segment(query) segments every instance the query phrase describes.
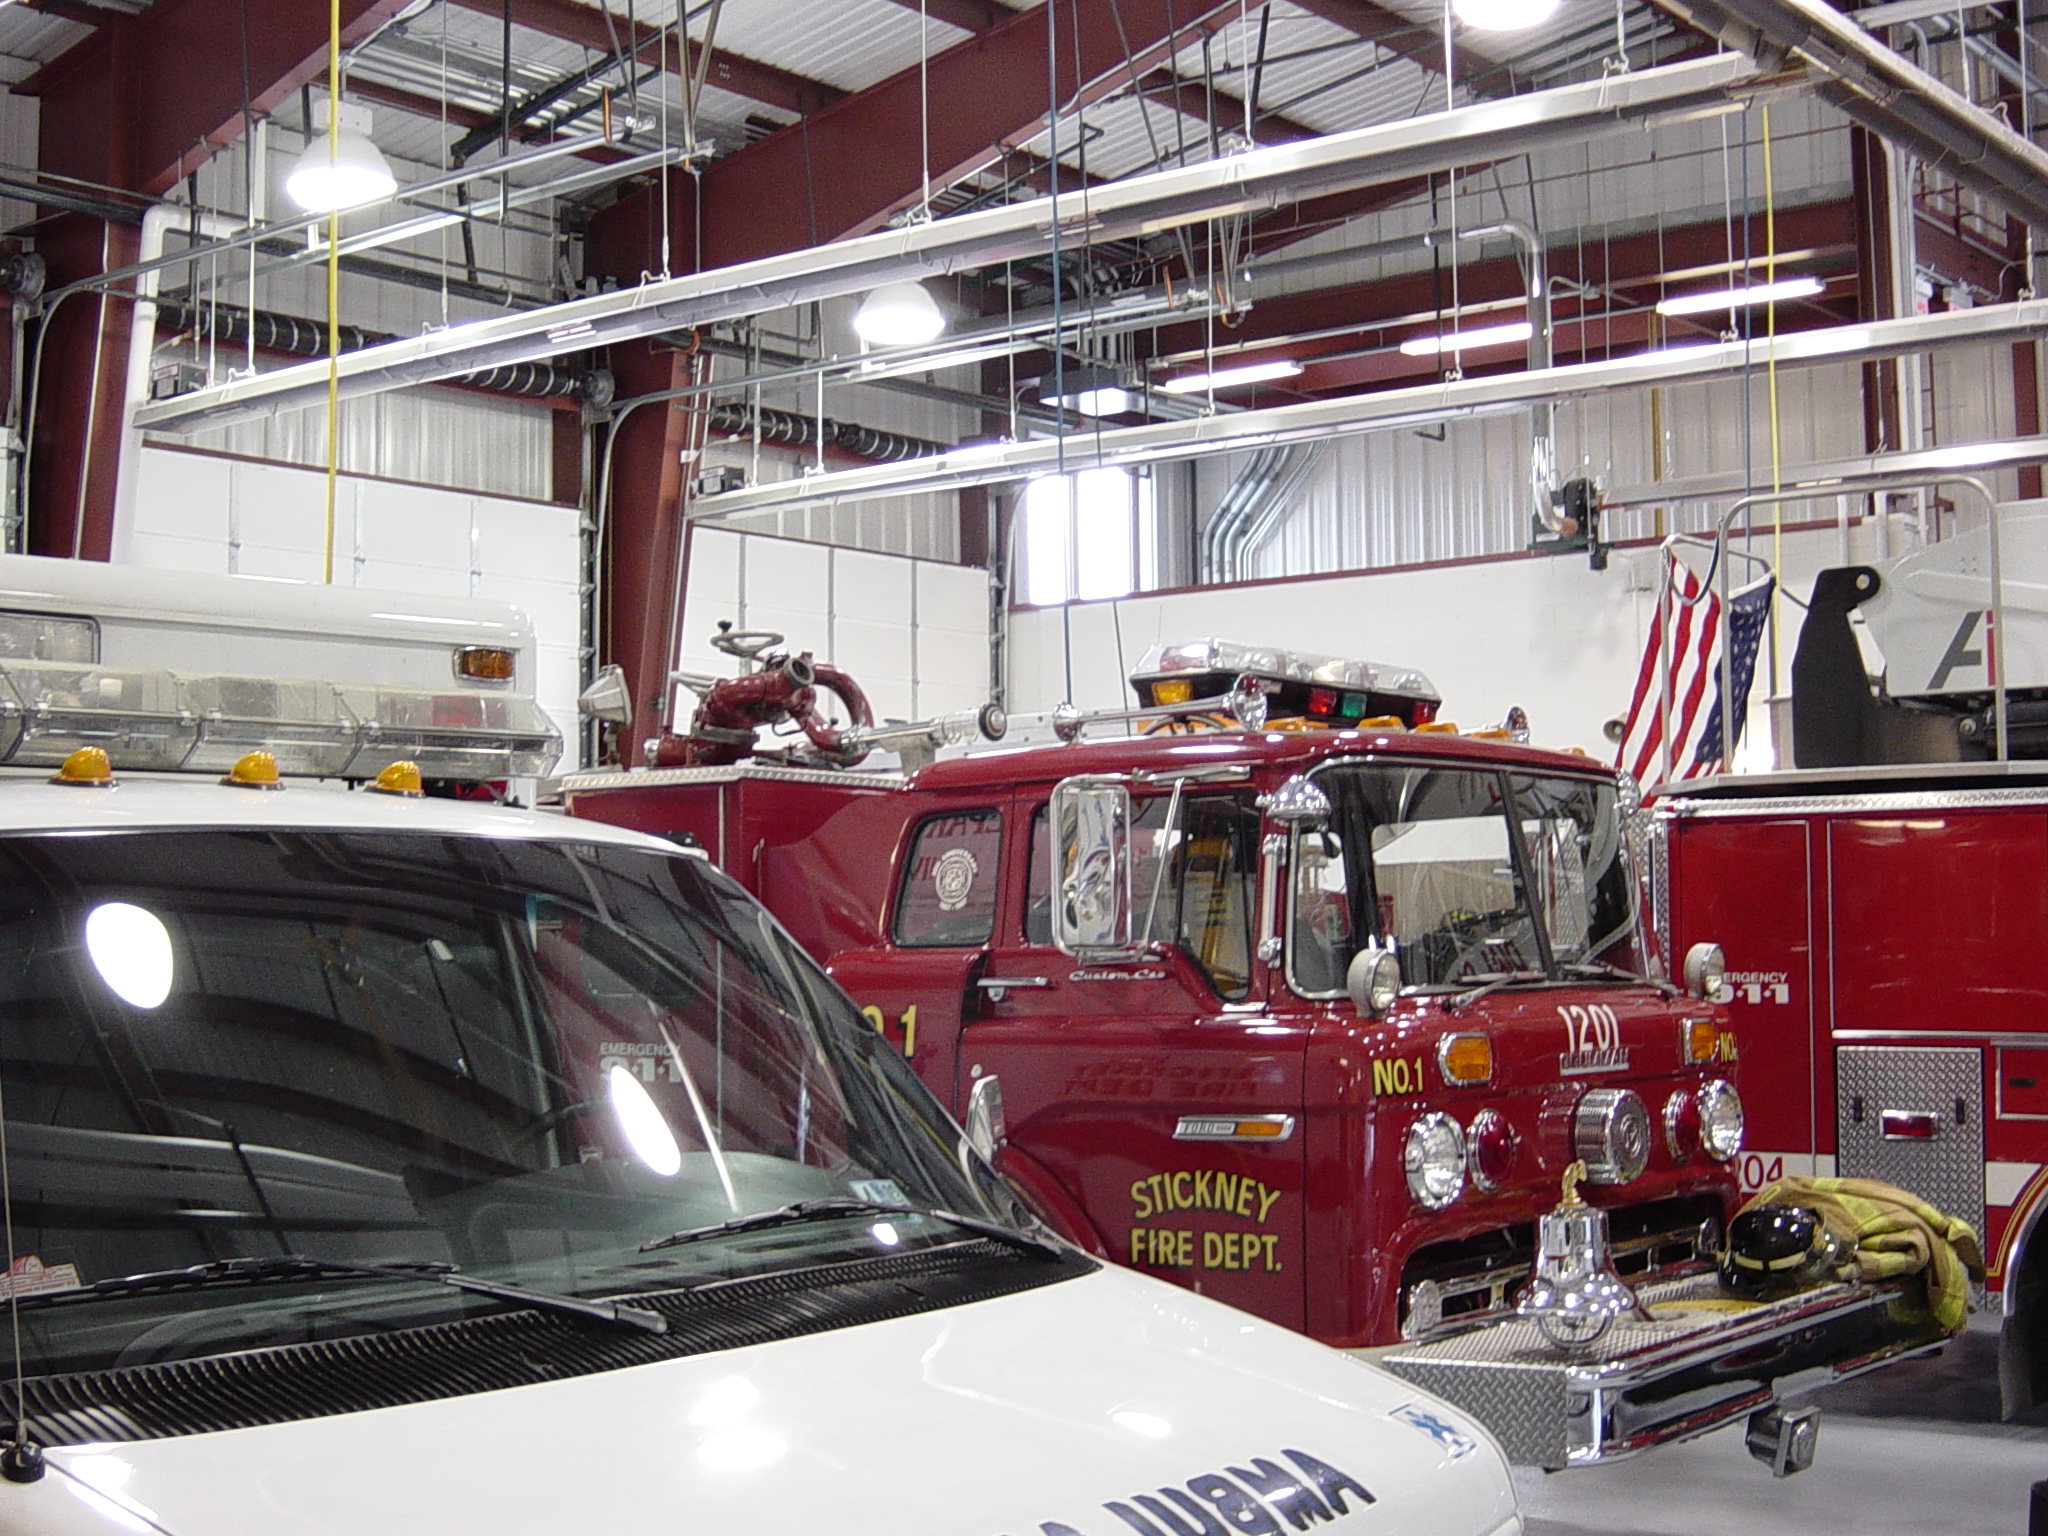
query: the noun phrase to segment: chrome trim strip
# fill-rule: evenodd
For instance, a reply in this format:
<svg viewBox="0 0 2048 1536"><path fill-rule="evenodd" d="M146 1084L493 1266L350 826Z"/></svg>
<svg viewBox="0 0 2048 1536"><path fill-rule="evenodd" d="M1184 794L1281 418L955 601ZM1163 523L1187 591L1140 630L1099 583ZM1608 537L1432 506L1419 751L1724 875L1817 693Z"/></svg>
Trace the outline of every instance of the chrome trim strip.
<svg viewBox="0 0 2048 1536"><path fill-rule="evenodd" d="M1295 1128L1295 1116L1283 1113L1238 1115L1184 1115L1179 1118L1172 1139L1183 1141L1243 1141L1265 1143L1279 1143L1291 1139ZM1254 1125L1278 1125L1278 1134L1263 1135L1243 1132L1240 1127Z"/></svg>

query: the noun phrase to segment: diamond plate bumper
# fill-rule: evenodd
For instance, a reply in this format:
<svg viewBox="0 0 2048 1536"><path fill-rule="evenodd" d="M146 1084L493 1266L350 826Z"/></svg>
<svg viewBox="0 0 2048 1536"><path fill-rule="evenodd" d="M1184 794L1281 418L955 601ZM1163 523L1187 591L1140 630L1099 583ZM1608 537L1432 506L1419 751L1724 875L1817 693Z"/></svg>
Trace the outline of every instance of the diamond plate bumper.
<svg viewBox="0 0 2048 1536"><path fill-rule="evenodd" d="M1567 1355L1549 1344L1531 1322L1509 1320L1440 1341L1400 1347L1377 1356L1377 1364L1463 1408L1495 1434L1512 1463L1550 1470L1613 1461L1709 1432L1791 1397L1912 1355L1931 1352L1945 1340L1932 1326L1908 1329L1887 1316L1891 1290L1863 1285L1833 1284L1739 1312L1688 1310L1689 1305L1721 1298L1711 1271L1642 1286L1638 1294L1655 1319L1618 1322L1588 1355Z"/></svg>

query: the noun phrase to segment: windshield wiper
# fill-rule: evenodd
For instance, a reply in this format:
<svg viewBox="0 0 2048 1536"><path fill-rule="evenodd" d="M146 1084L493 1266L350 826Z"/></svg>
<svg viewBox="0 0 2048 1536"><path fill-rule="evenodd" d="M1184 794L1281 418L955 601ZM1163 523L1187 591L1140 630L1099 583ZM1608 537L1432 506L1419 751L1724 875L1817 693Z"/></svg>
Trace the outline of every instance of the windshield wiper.
<svg viewBox="0 0 2048 1536"><path fill-rule="evenodd" d="M902 1204L869 1201L850 1196L830 1196L788 1204L777 1208L679 1232L641 1244L640 1252L650 1252L689 1244L707 1239L751 1232L822 1219L853 1216L896 1216L929 1218L1044 1258L1063 1258L1063 1250L1051 1241L984 1219L935 1208L928 1209Z"/></svg>
<svg viewBox="0 0 2048 1536"><path fill-rule="evenodd" d="M1626 981L1655 988L1665 996L1675 996L1681 990L1671 982L1647 976L1606 962L1584 960L1563 962L1560 969L1567 974L1600 977Z"/></svg>
<svg viewBox="0 0 2048 1536"><path fill-rule="evenodd" d="M1453 1012L1461 1011L1482 998L1511 984L1546 981L1550 979L1547 973L1539 970L1515 970L1492 974L1481 984L1447 999L1446 1007Z"/></svg>
<svg viewBox="0 0 2048 1536"><path fill-rule="evenodd" d="M326 1276L356 1276L423 1281L546 1310L660 1334L667 1332L667 1320L656 1312L611 1302L538 1290L460 1273L453 1265L430 1261L364 1262L292 1254L223 1259L184 1268L148 1272L102 1280L85 1287L20 1298L20 1306L41 1306L127 1295L195 1289L224 1284Z"/></svg>

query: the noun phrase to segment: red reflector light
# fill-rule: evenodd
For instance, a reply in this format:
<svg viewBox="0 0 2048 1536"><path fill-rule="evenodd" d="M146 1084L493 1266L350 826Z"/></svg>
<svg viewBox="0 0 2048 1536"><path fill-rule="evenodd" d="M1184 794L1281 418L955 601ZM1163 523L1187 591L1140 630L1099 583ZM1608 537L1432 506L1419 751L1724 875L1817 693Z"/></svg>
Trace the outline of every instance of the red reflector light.
<svg viewBox="0 0 2048 1536"><path fill-rule="evenodd" d="M1336 690L1312 686L1308 694L1307 711L1311 716L1333 716L1337 712L1338 694Z"/></svg>
<svg viewBox="0 0 2048 1536"><path fill-rule="evenodd" d="M1940 1118L1935 1112L1886 1110L1881 1113L1880 1122L1882 1138L1889 1140L1933 1140L1936 1136Z"/></svg>
<svg viewBox="0 0 2048 1536"><path fill-rule="evenodd" d="M1421 700L1414 704L1413 723L1418 725L1431 722L1436 719L1440 706L1438 701Z"/></svg>

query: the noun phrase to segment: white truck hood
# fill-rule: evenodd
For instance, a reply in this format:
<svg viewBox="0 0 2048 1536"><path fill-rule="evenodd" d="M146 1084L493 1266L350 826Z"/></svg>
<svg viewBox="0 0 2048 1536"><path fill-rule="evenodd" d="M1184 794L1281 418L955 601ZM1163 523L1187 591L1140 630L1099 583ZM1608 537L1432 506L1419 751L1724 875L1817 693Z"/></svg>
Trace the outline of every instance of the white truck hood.
<svg viewBox="0 0 2048 1536"><path fill-rule="evenodd" d="M181 1536L550 1536L739 1531L767 1536L1151 1536L1367 1536L1426 1528L1440 1536L1507 1536L1520 1530L1507 1468L1493 1441L1471 1420L1384 1373L1226 1307L1129 1272L1109 1270L1018 1295L783 1341L551 1383L250 1429L49 1452L50 1473L31 1485L0 1483L0 1530L50 1536L108 1536L119 1530Z"/></svg>

